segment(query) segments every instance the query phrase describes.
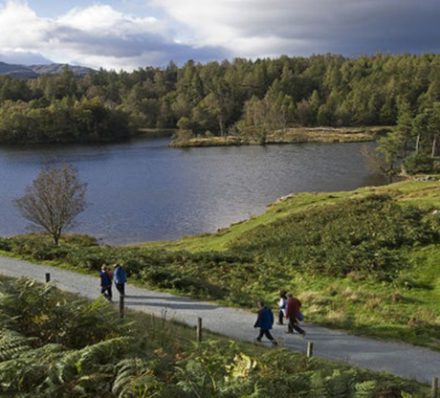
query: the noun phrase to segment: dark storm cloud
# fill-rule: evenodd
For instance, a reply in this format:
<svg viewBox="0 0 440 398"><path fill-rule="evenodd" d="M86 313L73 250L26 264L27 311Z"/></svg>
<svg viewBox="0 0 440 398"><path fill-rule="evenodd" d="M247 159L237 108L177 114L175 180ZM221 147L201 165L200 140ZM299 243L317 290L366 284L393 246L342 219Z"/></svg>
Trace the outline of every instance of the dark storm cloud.
<svg viewBox="0 0 440 398"><path fill-rule="evenodd" d="M225 57L227 55L224 49L206 46L199 48L173 42L158 34L143 32L140 34L135 33L122 35L114 34L109 34L104 36L70 27L63 26L55 28L50 34L67 47L80 51L84 54L90 54L104 56L109 56L119 58L131 58L140 57L149 53L154 53L156 58L159 58L159 62L166 63L172 59L179 64L191 58L198 60L205 61Z"/></svg>
<svg viewBox="0 0 440 398"><path fill-rule="evenodd" d="M309 52L336 52L350 55L380 51L391 52L415 52L438 51L440 47L440 2L431 0L423 1L397 0L325 1L321 0L314 2L279 2L283 5L277 10L268 13L269 21L262 15L251 22L247 29L246 25L239 29L246 35L257 36L274 35L283 39L300 40ZM295 51L295 42L288 49ZM265 24L269 26L262 29ZM297 7L291 6L297 3Z"/></svg>
<svg viewBox="0 0 440 398"><path fill-rule="evenodd" d="M235 1L218 0L214 3L195 0L153 0L159 6L164 7L169 14L192 29L195 35L201 42L221 44L238 54L242 51L257 56L278 53L305 55L312 53L335 52L350 55L379 52L423 52L440 50L440 1L428 0L246 0ZM211 34L210 26L214 26L229 37L223 41L221 35Z"/></svg>

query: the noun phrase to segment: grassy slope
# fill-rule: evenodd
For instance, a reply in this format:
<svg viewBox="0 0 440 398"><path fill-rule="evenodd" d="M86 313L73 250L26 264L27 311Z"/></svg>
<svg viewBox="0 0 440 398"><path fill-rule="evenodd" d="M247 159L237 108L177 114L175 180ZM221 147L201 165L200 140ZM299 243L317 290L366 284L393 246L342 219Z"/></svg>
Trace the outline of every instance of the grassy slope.
<svg viewBox="0 0 440 398"><path fill-rule="evenodd" d="M440 350L440 244L414 245L399 249L406 259L410 266L402 270L393 282L385 282L372 278L349 276L325 276L318 272L311 273L299 270L296 266L287 267L273 259L268 262L260 261L258 257L250 263L242 260L238 257L227 258L229 247L238 242L251 242L255 232L268 231L269 238L276 238L270 224L276 223L288 233L296 233L289 226L289 217L303 214L305 219L313 221L311 215L318 210L345 209L353 199L367 197L373 193L390 195L402 206L413 205L426 209L440 209L440 182L405 181L382 187L364 188L349 192L327 193L304 193L291 196L270 206L266 213L229 227L216 234L206 234L173 242L154 242L145 244L140 248L116 248L91 246L77 239L55 251L48 243L43 244L21 237L14 238L21 243L21 250L14 252L23 255L35 253L32 259L39 261L53 257L52 265L67 265L77 270L95 273L102 263L123 262L138 276L130 280L151 288L170 289L177 293L211 298L233 305L250 306L258 296L275 305L279 288L285 288L294 292L303 300L307 321L347 330L355 333L396 339ZM193 257L175 251L193 251ZM320 230L315 218L315 229ZM216 294L216 289L221 289L221 294Z"/></svg>
<svg viewBox="0 0 440 398"><path fill-rule="evenodd" d="M406 251L411 266L400 273L398 279L392 283L386 283L363 279L347 278L291 273L286 281L281 281L281 285L296 292L304 302L308 320L333 327L349 330L355 333L402 340L440 350L440 244L421 247L414 247ZM386 193L392 196L403 206L412 205L426 209L440 209L440 182L405 181L382 187L363 188L350 192L326 193L301 193L269 206L267 212L244 222L236 224L216 234L206 234L173 242L157 242L145 244L144 247L152 247L170 250L189 250L193 252L212 251L225 251L229 245L249 231L299 213L307 214L310 210L343 203L348 200L367 196L373 193ZM260 283L260 287L267 300L276 301L276 291L269 293L270 287L264 288ZM267 285L276 286L276 280Z"/></svg>
<svg viewBox="0 0 440 398"><path fill-rule="evenodd" d="M187 250L192 252L209 251L222 251L227 249L227 245L244 233L262 225L270 223L296 213L305 213L314 208L332 205L348 199L359 198L375 193L387 193L393 196L401 203L414 205L424 208L436 207L440 209L440 183L435 181L428 182L412 181L405 181L385 186L361 188L354 191L331 193L299 193L273 204L269 205L266 212L258 216L254 216L248 220L234 224L214 234L204 234L175 241L168 241L150 242L140 245L146 248L157 248L169 250Z"/></svg>

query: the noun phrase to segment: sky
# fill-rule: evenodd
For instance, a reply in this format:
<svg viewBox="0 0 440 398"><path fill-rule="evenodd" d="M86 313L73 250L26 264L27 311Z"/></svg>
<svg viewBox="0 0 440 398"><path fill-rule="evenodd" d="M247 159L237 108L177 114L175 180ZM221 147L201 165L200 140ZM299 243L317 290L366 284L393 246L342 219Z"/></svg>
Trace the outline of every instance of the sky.
<svg viewBox="0 0 440 398"><path fill-rule="evenodd" d="M31 64L55 62L118 70L129 70L149 66L166 66L171 60L181 65L190 58L202 62L240 57L245 58L277 57L284 54L291 56L307 56L320 53L334 53L352 56L378 53L413 53L440 52L440 1L435 0L64 0L0 0L0 62Z"/></svg>

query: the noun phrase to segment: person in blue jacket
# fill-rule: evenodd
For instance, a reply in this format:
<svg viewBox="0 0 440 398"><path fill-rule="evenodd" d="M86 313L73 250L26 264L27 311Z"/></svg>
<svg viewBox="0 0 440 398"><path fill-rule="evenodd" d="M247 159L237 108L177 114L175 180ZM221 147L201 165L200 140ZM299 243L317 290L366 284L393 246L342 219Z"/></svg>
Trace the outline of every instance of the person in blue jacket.
<svg viewBox="0 0 440 398"><path fill-rule="evenodd" d="M271 334L270 331L272 328L274 321L274 317L272 312L269 308L265 306L264 302L260 300L258 303L259 310L257 319L254 326L256 328L260 328L259 336L255 339L259 342L261 342L261 340L264 335L271 341L273 345L278 345L278 344Z"/></svg>
<svg viewBox="0 0 440 398"><path fill-rule="evenodd" d="M125 284L127 280L125 271L121 265L117 263L114 266L113 278L117 289L119 292L121 296L125 296Z"/></svg>
<svg viewBox="0 0 440 398"><path fill-rule="evenodd" d="M101 267L100 276L101 294L110 301L112 300L112 279L111 275L108 271L106 266L104 265Z"/></svg>

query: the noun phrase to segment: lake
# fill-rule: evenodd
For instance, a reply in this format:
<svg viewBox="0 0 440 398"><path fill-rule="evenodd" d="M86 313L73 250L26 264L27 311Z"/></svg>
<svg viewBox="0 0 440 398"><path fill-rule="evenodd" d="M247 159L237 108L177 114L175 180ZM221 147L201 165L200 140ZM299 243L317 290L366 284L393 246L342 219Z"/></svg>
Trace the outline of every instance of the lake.
<svg viewBox="0 0 440 398"><path fill-rule="evenodd" d="M27 223L13 206L13 199L19 197L36 176L43 165L69 163L76 167L82 180L88 184L87 197L89 205L86 211L79 216L74 231L91 234L105 242L119 244L152 240L176 239L185 235L211 232L264 211L265 206L279 197L293 192L350 190L361 186L383 184L385 179L372 173L361 155L361 147L373 143L310 144L174 149L168 148L168 139L141 139L123 143L106 145L26 148L0 148L0 235L11 235L26 232Z"/></svg>

